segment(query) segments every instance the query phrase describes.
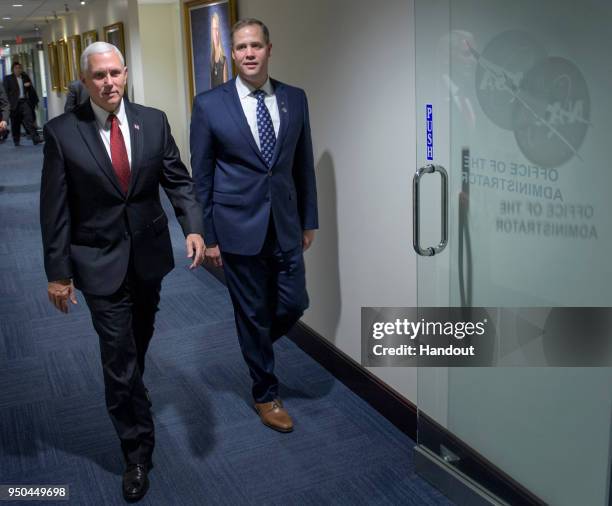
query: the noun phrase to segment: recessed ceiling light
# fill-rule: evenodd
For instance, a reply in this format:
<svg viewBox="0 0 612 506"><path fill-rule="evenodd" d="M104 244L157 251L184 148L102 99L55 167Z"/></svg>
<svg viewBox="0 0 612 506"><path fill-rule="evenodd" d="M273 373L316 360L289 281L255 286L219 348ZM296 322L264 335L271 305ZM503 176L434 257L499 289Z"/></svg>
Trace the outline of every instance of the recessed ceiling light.
<svg viewBox="0 0 612 506"><path fill-rule="evenodd" d="M11 20L11 17L4 17L1 19L6 20Z"/></svg>
<svg viewBox="0 0 612 506"><path fill-rule="evenodd" d="M86 5L86 1L85 0L81 0L80 4L82 5Z"/></svg>

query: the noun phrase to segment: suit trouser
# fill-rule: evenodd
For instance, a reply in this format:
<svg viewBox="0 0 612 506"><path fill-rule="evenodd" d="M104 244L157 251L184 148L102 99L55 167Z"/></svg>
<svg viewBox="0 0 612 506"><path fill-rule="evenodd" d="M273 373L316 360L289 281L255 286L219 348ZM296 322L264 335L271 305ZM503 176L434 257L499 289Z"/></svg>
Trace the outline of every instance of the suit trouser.
<svg viewBox="0 0 612 506"><path fill-rule="evenodd" d="M13 139L15 142L19 142L21 134L21 128L22 122L27 133L31 136L33 140L38 136L34 124L34 115L31 105L24 99L19 99L16 109L12 110L10 115L11 119L11 130Z"/></svg>
<svg viewBox="0 0 612 506"><path fill-rule="evenodd" d="M93 325L99 336L104 379L106 404L109 415L121 442L121 447L127 463L147 463L151 461L154 445L154 425L142 378L145 362L145 355L154 330L154 321L160 297L161 281L143 282L136 277L130 267L123 283L116 292L108 296L84 294L87 303L91 313Z"/></svg>
<svg viewBox="0 0 612 506"><path fill-rule="evenodd" d="M274 360L273 343L288 332L303 314L309 303L306 287L303 253L301 245L289 251L283 252L278 243L272 218L264 244L260 254L251 256L223 253L222 257L227 285L233 304L236 324L241 350L253 381L252 394L255 402L268 402L278 397L278 381L274 373Z"/></svg>

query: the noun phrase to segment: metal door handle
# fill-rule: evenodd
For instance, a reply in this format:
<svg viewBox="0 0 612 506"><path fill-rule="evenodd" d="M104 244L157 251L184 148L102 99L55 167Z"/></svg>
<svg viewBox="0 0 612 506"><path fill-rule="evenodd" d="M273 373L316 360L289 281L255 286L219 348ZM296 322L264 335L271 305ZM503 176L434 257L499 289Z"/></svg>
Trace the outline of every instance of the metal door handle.
<svg viewBox="0 0 612 506"><path fill-rule="evenodd" d="M430 164L418 169L413 178L413 246L415 251L422 256L433 256L443 251L448 242L448 176L446 171L443 166ZM435 172L439 172L441 179L441 241L437 246L433 247L422 248L420 244L420 183L421 177L425 174L430 174Z"/></svg>

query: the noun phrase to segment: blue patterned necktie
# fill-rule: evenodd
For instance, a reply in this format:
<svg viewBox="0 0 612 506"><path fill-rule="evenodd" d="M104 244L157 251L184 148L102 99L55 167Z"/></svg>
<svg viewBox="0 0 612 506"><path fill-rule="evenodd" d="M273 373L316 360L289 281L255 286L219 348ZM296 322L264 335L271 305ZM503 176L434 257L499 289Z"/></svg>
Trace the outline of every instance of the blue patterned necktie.
<svg viewBox="0 0 612 506"><path fill-rule="evenodd" d="M268 109L265 104L266 93L263 90L259 89L252 92L252 94L257 100L257 106L256 110L258 131L260 144L260 150L268 167L270 168L276 142L276 138L273 123Z"/></svg>

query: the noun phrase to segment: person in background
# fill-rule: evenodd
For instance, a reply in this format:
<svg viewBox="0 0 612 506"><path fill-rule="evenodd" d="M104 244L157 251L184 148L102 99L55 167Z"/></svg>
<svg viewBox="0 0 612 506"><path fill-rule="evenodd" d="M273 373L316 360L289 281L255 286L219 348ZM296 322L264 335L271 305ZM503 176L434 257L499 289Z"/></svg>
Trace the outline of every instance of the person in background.
<svg viewBox="0 0 612 506"><path fill-rule="evenodd" d="M89 97L89 93L84 85L81 80L75 80L70 83L68 89L65 106L64 108L64 112L69 112L73 110L78 106L88 101Z"/></svg>
<svg viewBox="0 0 612 506"><path fill-rule="evenodd" d="M8 75L4 78L4 87L7 94L10 106L11 131L15 147L20 145L21 128L22 124L35 145L42 142L36 130L34 111L39 101L38 96L30 78L22 69L21 65L18 61L14 61L11 66L12 73Z"/></svg>

